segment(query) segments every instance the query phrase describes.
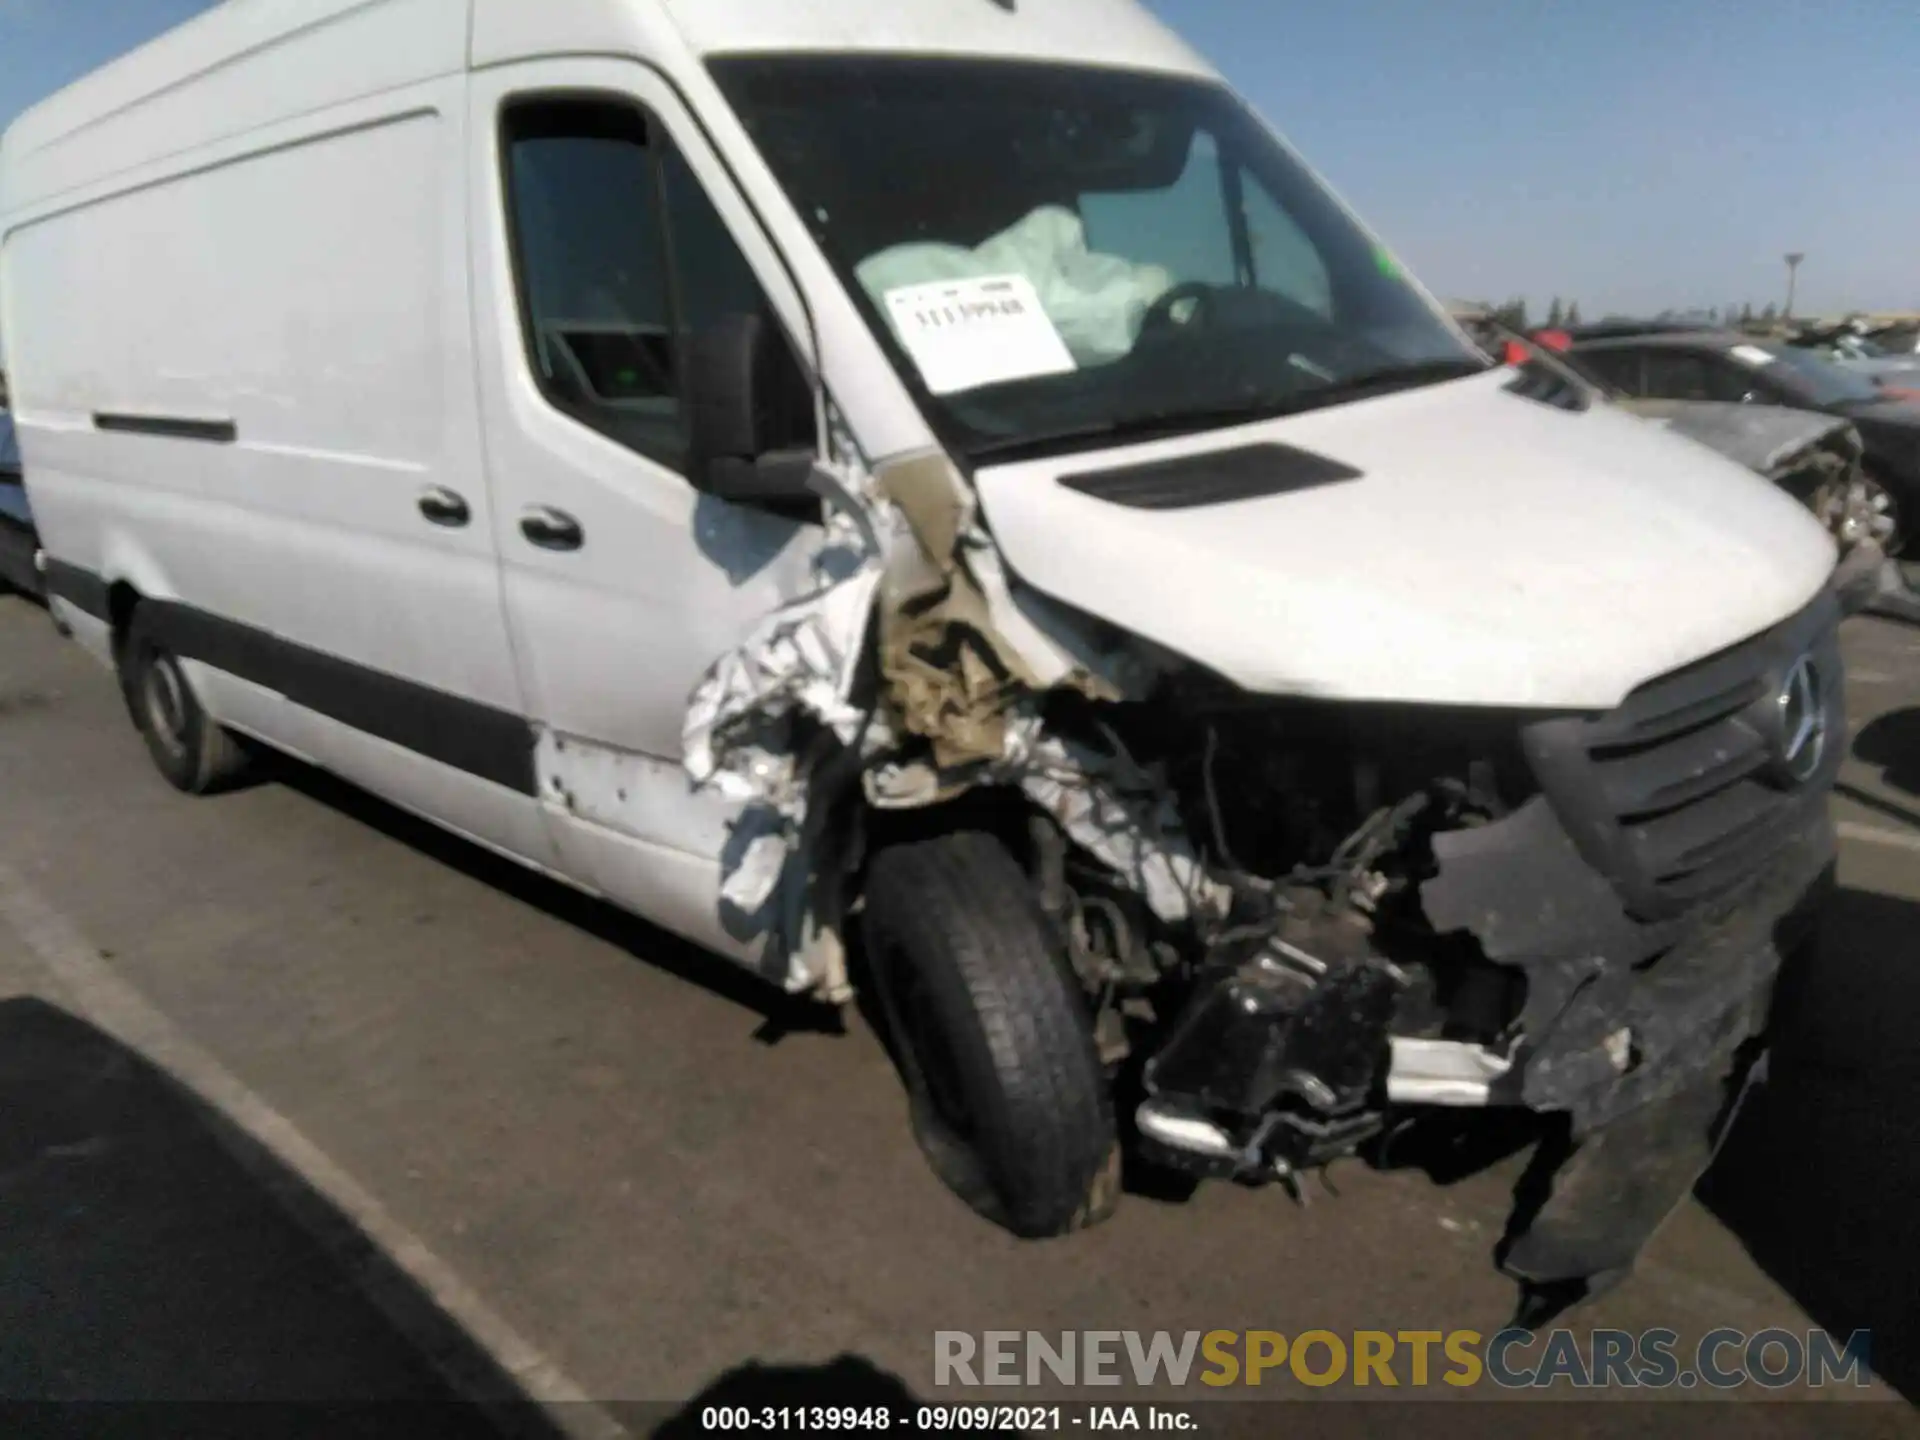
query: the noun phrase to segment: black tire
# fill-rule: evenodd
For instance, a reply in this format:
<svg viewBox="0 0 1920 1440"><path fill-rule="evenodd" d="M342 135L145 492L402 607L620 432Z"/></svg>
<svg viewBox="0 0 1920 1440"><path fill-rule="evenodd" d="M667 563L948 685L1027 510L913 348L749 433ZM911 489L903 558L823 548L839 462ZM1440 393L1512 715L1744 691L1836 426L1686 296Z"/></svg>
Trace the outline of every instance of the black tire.
<svg viewBox="0 0 1920 1440"><path fill-rule="evenodd" d="M252 758L240 741L208 716L198 699L178 658L155 637L147 609L135 609L119 651L120 682L129 710L159 771L176 789L199 796L232 787L246 777Z"/></svg>
<svg viewBox="0 0 1920 1440"><path fill-rule="evenodd" d="M975 1209L1019 1236L1035 1238L1065 1234L1108 1217L1118 1200L1120 1160L1110 1089L1096 1049L1084 999L1025 873L998 839L982 831L960 831L880 849L868 866L863 937L889 1043L908 1089L915 1135L937 1175Z"/></svg>

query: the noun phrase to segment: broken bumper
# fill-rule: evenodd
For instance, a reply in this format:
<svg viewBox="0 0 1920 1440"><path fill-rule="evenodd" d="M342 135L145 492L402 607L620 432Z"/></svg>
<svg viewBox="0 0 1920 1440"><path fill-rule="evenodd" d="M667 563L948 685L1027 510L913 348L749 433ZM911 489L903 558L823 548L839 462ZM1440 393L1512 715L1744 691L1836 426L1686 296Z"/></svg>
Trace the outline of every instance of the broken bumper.
<svg viewBox="0 0 1920 1440"><path fill-rule="evenodd" d="M1485 1102L1565 1114L1567 1124L1542 1142L1516 1192L1515 1207L1497 1255L1501 1268L1522 1284L1518 1323L1536 1324L1615 1283L1705 1170L1745 1091L1767 1025L1776 978L1785 958L1807 940L1834 881L1834 835L1821 792L1764 870L1709 919L1637 927L1618 911L1602 925L1596 917L1608 904L1602 887L1578 881L1579 858L1544 808L1482 832L1486 864L1505 843L1529 847L1538 880L1557 870L1559 889L1543 891L1533 919L1584 911L1600 953L1507 956L1529 975L1528 1027L1502 1070L1484 1079ZM1459 902L1472 890L1471 867L1428 894L1429 911ZM1494 929L1494 919L1482 911L1482 929Z"/></svg>
<svg viewBox="0 0 1920 1440"><path fill-rule="evenodd" d="M1523 745L1542 792L1498 822L1435 837L1436 874L1421 886L1422 907L1436 931L1470 933L1487 959L1525 977L1513 1066L1490 1084L1491 1100L1571 1113L1576 1134L1675 1092L1725 1059L1762 1025L1782 954L1805 932L1835 851L1827 798L1844 754L1843 670L1837 635L1840 606L1830 592L1767 633L1643 687L1606 716L1545 719L1523 731Z"/></svg>
<svg viewBox="0 0 1920 1440"><path fill-rule="evenodd" d="M1640 958L1649 941L1572 960L1545 960L1524 969L1552 999L1526 1007L1533 1017L1512 1054L1497 1057L1478 1047L1456 1047L1482 1056L1477 1074L1466 1064L1452 1094L1424 1094L1406 1083L1409 1073L1424 1078L1444 1069L1418 1042L1395 1042L1396 1073L1389 1073L1390 1096L1436 1103L1510 1105L1570 1113L1577 1132L1592 1131L1627 1113L1681 1091L1703 1075L1723 1073L1733 1053L1765 1027L1774 981L1785 957L1807 938L1833 882L1834 837L1830 820L1814 814L1730 910L1684 934L1655 957Z"/></svg>
<svg viewBox="0 0 1920 1440"><path fill-rule="evenodd" d="M1378 1116L1380 1094L1392 1106L1514 1107L1567 1116L1569 1137L1579 1142L1628 1117L1726 1079L1767 1021L1777 971L1808 932L1830 883L1835 841L1821 795L1810 795L1806 811L1763 869L1713 910L1645 924L1630 917L1609 882L1587 864L1545 803L1529 805L1506 820L1446 837L1440 875L1425 890L1426 907L1441 928L1471 929L1496 965L1520 972L1526 987L1510 1043L1497 1047L1396 1030L1403 978L1359 939L1347 954L1327 947L1339 930L1321 930L1320 959L1333 962L1323 978L1306 982L1264 949L1248 958L1224 961L1205 979L1143 1074L1147 1098L1137 1118L1144 1140L1201 1173L1243 1176L1285 1173L1345 1152ZM1432 1015L1417 1000L1410 1015Z"/></svg>

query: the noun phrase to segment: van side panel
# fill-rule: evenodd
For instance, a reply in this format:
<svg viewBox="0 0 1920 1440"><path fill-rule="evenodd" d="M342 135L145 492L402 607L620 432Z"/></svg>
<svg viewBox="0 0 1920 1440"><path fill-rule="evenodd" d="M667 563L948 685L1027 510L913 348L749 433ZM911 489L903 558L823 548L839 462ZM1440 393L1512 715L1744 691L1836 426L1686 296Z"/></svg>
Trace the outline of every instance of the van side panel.
<svg viewBox="0 0 1920 1440"><path fill-rule="evenodd" d="M91 642L120 584L152 601L215 717L307 757L484 842L541 865L552 845L533 799L532 740L505 626L478 414L466 229L466 0L250 0L220 7L42 106L9 131L0 158L6 292L22 431L49 554L62 566L64 617L92 611Z"/></svg>
<svg viewBox="0 0 1920 1440"><path fill-rule="evenodd" d="M20 117L6 132L6 184L0 208L20 212L104 183L139 183L141 169L183 157L293 117L307 116L465 68L468 0L248 0L222 4L85 78Z"/></svg>
<svg viewBox="0 0 1920 1440"><path fill-rule="evenodd" d="M36 472L35 499L51 554L335 655L386 655L390 672L503 709L518 708L518 689L497 662L500 613L478 446L464 268L452 269L465 240L457 197L462 117L437 106L460 97L458 81L406 94L407 109L88 206L20 230L10 239L16 348L23 357L19 398ZM465 530L436 530L418 516L417 492L435 482L460 491L476 512ZM230 427L230 442L147 433L152 422ZM471 607L485 627L446 627L447 607ZM99 416L132 429L98 429Z"/></svg>
<svg viewBox="0 0 1920 1440"><path fill-rule="evenodd" d="M441 300L437 242L444 223L433 181L439 167L439 119L430 108L417 108L136 190L26 227L12 238L12 262L32 278L16 292L13 342L25 358L18 402L39 421L91 427L95 414L195 417L232 424L240 449L193 449L197 467L220 466L236 454L321 451L416 469L437 454L443 407L431 381ZM136 437L121 448L148 449ZM99 453L113 455L116 436Z"/></svg>

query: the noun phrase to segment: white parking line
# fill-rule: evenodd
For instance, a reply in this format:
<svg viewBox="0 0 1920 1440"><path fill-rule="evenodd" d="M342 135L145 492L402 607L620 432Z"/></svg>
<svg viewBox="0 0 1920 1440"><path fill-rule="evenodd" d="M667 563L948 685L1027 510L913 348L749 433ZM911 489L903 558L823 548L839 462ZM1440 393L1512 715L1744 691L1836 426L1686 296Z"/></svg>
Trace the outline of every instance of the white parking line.
<svg viewBox="0 0 1920 1440"><path fill-rule="evenodd" d="M543 1408L555 1428L576 1440L627 1440L629 1433L550 1358L511 1327L447 1263L281 1113L181 1031L103 960L81 932L10 868L0 864L0 921L18 934L49 985L74 1011L169 1073L302 1180L344 1215L519 1387L518 1393L488 1393L474 1375L457 1373L429 1340L422 1348L458 1390L481 1405L500 1406L531 1401ZM330 1249L342 1248L337 1222L329 1234L293 1196L286 1176L272 1177L252 1156L256 1177L275 1190L289 1212ZM422 1331L417 1303L410 1310L382 1292L362 1260L356 1266L371 1298L404 1333Z"/></svg>
<svg viewBox="0 0 1920 1440"><path fill-rule="evenodd" d="M1898 832L1849 821L1839 821L1835 827L1840 838L1920 852L1920 834Z"/></svg>

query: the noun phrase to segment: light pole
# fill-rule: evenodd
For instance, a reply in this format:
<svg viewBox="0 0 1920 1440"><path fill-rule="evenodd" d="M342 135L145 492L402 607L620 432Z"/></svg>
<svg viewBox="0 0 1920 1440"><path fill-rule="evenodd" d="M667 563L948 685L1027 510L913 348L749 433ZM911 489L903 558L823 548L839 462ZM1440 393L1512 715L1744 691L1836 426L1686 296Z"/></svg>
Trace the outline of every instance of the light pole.
<svg viewBox="0 0 1920 1440"><path fill-rule="evenodd" d="M1784 255L1788 276L1784 320L1792 320L1796 287L1797 269L1805 257L1804 252L1793 252Z"/></svg>

